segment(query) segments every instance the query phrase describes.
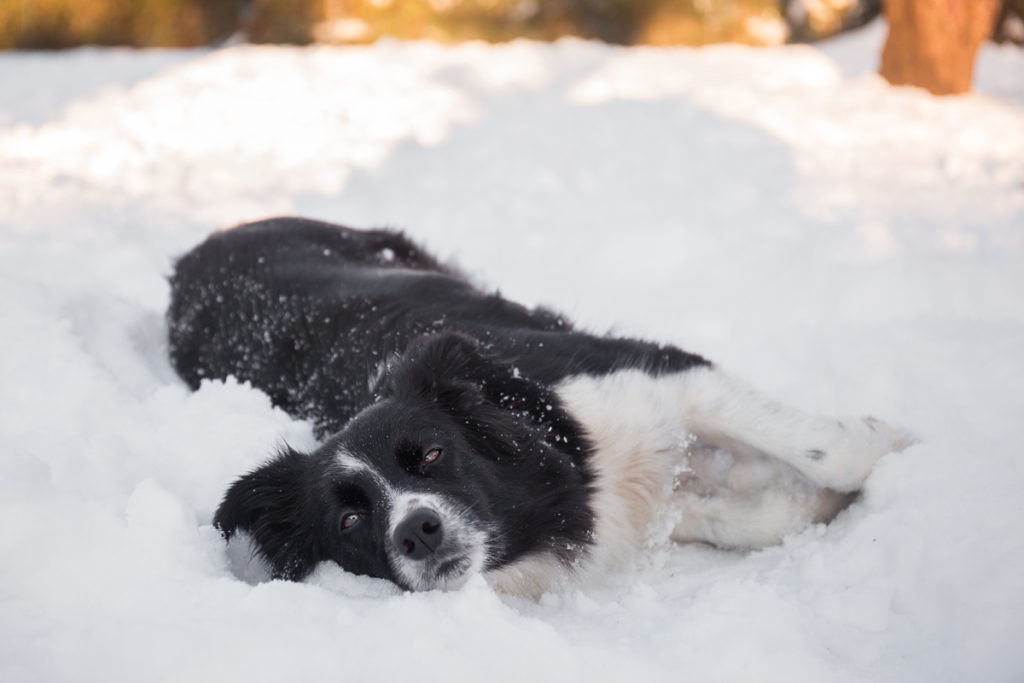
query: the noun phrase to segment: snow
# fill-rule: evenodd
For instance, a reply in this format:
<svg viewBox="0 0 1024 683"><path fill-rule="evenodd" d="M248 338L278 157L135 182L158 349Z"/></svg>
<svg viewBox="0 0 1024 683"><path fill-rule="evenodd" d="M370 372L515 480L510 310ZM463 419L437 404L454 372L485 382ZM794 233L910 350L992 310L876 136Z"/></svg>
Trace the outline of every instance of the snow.
<svg viewBox="0 0 1024 683"><path fill-rule="evenodd" d="M976 94L944 99L883 85L872 73L883 37L878 26L820 47L618 48L583 42L440 45L385 41L367 48L233 47L215 51L82 50L60 53L0 53L0 549L0 681L552 680L1018 681L1024 679L1024 421L1024 52L988 45L979 59ZM191 394L167 365L163 318L171 260L216 228L284 212L360 226L395 225L513 299L552 305L588 327L670 341L708 356L766 391L812 411L876 415L915 430L923 443L880 460L860 500L833 523L789 537L782 546L745 554L694 547L655 547L622 573L591 577L577 588L529 603L495 594L479 579L457 593L400 594L392 585L323 566L306 583L262 582L242 547L226 549L209 520L227 484L286 441L302 449L314 445L311 428L274 409L263 394L237 382L211 382Z"/></svg>

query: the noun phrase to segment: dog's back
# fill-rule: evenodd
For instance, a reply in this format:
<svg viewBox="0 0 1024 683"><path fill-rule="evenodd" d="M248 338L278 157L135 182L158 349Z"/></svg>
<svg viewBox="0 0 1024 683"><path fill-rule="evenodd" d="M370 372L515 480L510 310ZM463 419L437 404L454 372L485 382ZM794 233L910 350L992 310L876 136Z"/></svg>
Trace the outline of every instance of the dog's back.
<svg viewBox="0 0 1024 683"><path fill-rule="evenodd" d="M398 301L414 302L441 293L437 290L470 288L460 275L443 266L400 233L383 230L362 231L305 219L275 218L216 233L178 260L171 281L171 303L168 314L171 359L177 371L195 389L202 380L232 376L267 391L274 403L299 416L313 418L322 432L333 431L371 400L367 379L388 354L402 349L418 322L402 315L408 325L389 325L398 312L385 310Z"/></svg>
<svg viewBox="0 0 1024 683"><path fill-rule="evenodd" d="M391 356L403 352L412 340L424 334L449 331L465 333L517 363L525 374L549 386L569 375L587 372L603 374L619 367L641 367L659 374L705 363L703 359L670 346L660 346L636 340L599 337L574 330L565 319L543 308L530 309L475 287L454 269L446 267L398 232L382 230L361 231L304 219L278 217L215 234L179 260L173 277L168 322L172 364L193 389L203 380L232 376L264 390L277 405L298 416L313 419L321 435L336 431L354 414L372 402L372 380Z"/></svg>
<svg viewBox="0 0 1024 683"><path fill-rule="evenodd" d="M276 263L299 263L305 266L319 261L336 267L340 264L381 268L391 267L440 272L453 275L453 270L443 265L398 231L386 230L359 230L315 220L290 217L279 217L241 225L232 229L215 233L199 246L181 258L176 266L180 275L197 275L202 271L229 261L237 268L259 266L270 255Z"/></svg>

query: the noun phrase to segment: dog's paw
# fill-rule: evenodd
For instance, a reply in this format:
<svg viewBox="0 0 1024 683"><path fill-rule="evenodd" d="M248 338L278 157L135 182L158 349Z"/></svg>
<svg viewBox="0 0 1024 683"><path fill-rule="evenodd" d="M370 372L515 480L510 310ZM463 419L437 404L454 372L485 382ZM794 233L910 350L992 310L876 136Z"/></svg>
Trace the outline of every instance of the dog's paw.
<svg viewBox="0 0 1024 683"><path fill-rule="evenodd" d="M910 433L873 417L845 418L836 421L829 437L822 440L827 442L807 448L803 455L807 462L806 470L817 484L836 491L849 492L860 489L879 458L886 453L902 451L917 440Z"/></svg>

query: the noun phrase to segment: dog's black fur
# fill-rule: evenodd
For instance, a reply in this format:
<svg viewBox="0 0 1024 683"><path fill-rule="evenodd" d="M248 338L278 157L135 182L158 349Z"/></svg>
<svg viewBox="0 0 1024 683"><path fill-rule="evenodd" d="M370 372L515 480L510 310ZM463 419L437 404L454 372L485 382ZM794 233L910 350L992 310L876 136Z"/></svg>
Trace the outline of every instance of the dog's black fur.
<svg viewBox="0 0 1024 683"><path fill-rule="evenodd" d="M310 455L286 448L274 460L237 480L229 489L213 521L228 536L244 530L277 578L302 579L321 561L333 560L349 571L388 579L412 589L457 585L466 571L495 569L535 554L547 553L571 565L591 542L594 515L590 495L594 474L588 460L594 447L552 390L561 379L580 374L598 375L633 367L655 376L709 364L702 358L675 348L629 339L595 336L574 329L563 317L544 309L531 310L476 288L455 270L439 263L397 231L360 231L309 220L278 217L215 234L179 260L171 280L172 298L168 316L171 356L175 369L195 389L202 380L233 376L265 391L277 406L312 421L324 444ZM392 518L395 492L415 491L450 506L462 527L444 528L411 500L416 529ZM470 540L475 533L487 539L483 566L471 567Z"/></svg>

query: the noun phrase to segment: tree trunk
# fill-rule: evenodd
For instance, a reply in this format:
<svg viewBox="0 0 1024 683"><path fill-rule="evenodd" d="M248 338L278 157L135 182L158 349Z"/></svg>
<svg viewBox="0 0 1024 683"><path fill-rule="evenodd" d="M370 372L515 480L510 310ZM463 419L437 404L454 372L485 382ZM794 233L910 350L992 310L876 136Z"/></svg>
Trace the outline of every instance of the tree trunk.
<svg viewBox="0 0 1024 683"><path fill-rule="evenodd" d="M882 54L880 74L892 84L922 87L937 95L964 93L970 90L975 58L982 42L991 35L1000 0L885 0L885 12L889 25L889 32Z"/></svg>

